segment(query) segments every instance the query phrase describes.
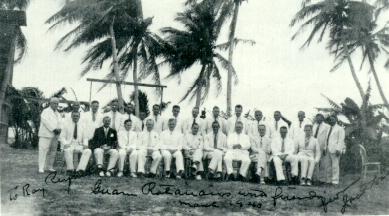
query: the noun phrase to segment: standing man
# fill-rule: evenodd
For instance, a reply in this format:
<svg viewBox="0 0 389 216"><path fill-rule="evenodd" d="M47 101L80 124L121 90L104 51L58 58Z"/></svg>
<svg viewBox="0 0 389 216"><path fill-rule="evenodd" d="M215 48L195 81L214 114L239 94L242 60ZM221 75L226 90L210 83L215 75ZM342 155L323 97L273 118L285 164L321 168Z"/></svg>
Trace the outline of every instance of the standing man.
<svg viewBox="0 0 389 216"><path fill-rule="evenodd" d="M284 175L283 170L283 162L285 161L291 163L291 174L294 181L298 175L298 162L293 154L294 154L295 150L295 144L293 140L287 136L288 130L286 126L281 126L280 131L280 136L276 136L272 141L271 146L272 155L269 161L273 160L277 178L277 182L282 185L286 184Z"/></svg>
<svg viewBox="0 0 389 216"><path fill-rule="evenodd" d="M160 136L161 140L161 154L164 161L165 169L165 176L170 178L170 170L172 157L175 159L177 174L176 178L181 179L184 170L183 157L181 150L183 145L183 136L180 130L176 128L176 119L171 117L168 121L168 130L163 131Z"/></svg>
<svg viewBox="0 0 389 216"><path fill-rule="evenodd" d="M133 114L135 109L133 104L129 103L127 103L126 108L126 113L124 115L125 117L123 118L127 119L131 119L132 123L132 130L137 132L141 132L142 130L142 123L140 119L136 116ZM146 115L146 113L144 113L141 115ZM142 114L141 113L139 114L140 115Z"/></svg>
<svg viewBox="0 0 389 216"><path fill-rule="evenodd" d="M213 132L213 124L216 120L217 123L218 121L219 127L222 133L227 134L227 121L223 118L220 117L220 109L218 106L214 106L212 112L212 117L208 118L207 117L205 129L207 131L204 131L208 134L212 132Z"/></svg>
<svg viewBox="0 0 389 216"><path fill-rule="evenodd" d="M280 136L280 128L283 127L289 128L289 125L282 119L282 115L280 111L275 111L274 114L274 119L269 132L271 133L269 134L271 139L274 139Z"/></svg>
<svg viewBox="0 0 389 216"><path fill-rule="evenodd" d="M191 132L186 134L185 136L183 148L184 150L184 154L192 160L192 164L193 164L191 168L192 174L197 177L196 178L197 180L201 180L201 175L198 173L203 171L202 156L203 158L203 143L204 141L202 135L200 135L199 128L199 124L195 122L196 123L193 123L191 128Z"/></svg>
<svg viewBox="0 0 389 216"><path fill-rule="evenodd" d="M111 102L111 108L110 112L109 112L104 115L110 117L110 123L109 127L115 130L115 131L119 131L124 128L124 120L127 119L125 115L119 112L119 107L118 100L116 99Z"/></svg>
<svg viewBox="0 0 389 216"><path fill-rule="evenodd" d="M324 149L322 153L323 159L321 160L320 169L322 169L325 174L325 181L327 184L338 185L339 183L339 166L340 156L344 153L346 149L344 141L345 137L345 133L344 129L337 124L337 117L333 115L329 117L329 121L330 127L326 136L326 141Z"/></svg>
<svg viewBox="0 0 389 216"><path fill-rule="evenodd" d="M160 106L158 104L154 104L152 108L152 115L147 118L147 120L150 119L154 120L153 121L153 130L158 133L158 134L162 132L163 119L162 121L160 111Z"/></svg>
<svg viewBox="0 0 389 216"><path fill-rule="evenodd" d="M312 137L312 125L308 124L304 126L305 136L301 137L301 135L296 141L296 147L297 147L296 151L297 155L296 156L297 160L301 163L301 168L300 185L308 185L308 186L312 185L312 178L313 172L315 168L315 164L319 163L321 152L319 144L316 138Z"/></svg>
<svg viewBox="0 0 389 216"><path fill-rule="evenodd" d="M146 113L142 111L142 112L139 113L140 121L140 126L141 124L140 130L141 128L140 132L143 131L147 130L146 129L147 114Z"/></svg>
<svg viewBox="0 0 389 216"><path fill-rule="evenodd" d="M138 137L137 132L131 130L132 128L132 123L131 119L128 119L124 121L124 129L120 130L118 133L119 151L118 149L119 157L119 162L118 167L119 171L117 175L118 177L122 177L123 176L124 164L128 154L129 158L130 172L131 177L135 178L137 177L136 173L137 159L138 155L137 148Z"/></svg>
<svg viewBox="0 0 389 216"><path fill-rule="evenodd" d="M250 158L252 162L257 162L257 167L255 175L256 175L257 179L260 179L260 184L265 184L264 178L268 177L268 165L267 165L269 157L271 150L271 142L270 138L266 136L266 126L263 124L259 124L257 127L257 133L255 133L259 135L252 136L251 141L251 153Z"/></svg>
<svg viewBox="0 0 389 216"><path fill-rule="evenodd" d="M91 148L94 154L99 176L104 176L103 165L103 160L105 155L109 155L109 162L106 171L105 175L109 177L112 175L112 172L116 165L119 156L118 154L117 145L118 139L116 130L110 127L111 121L110 116L105 116L103 119L103 126L96 129L93 137L92 144Z"/></svg>
<svg viewBox="0 0 389 216"><path fill-rule="evenodd" d="M181 132L179 133L184 133L183 126L183 121L180 116L179 118L180 110L180 106L176 105L174 105L172 109L172 116L167 119L164 121L162 130L169 130L169 128L168 123L171 118L175 119L176 123L175 130L177 130Z"/></svg>
<svg viewBox="0 0 389 216"><path fill-rule="evenodd" d="M212 131L209 132L205 137L204 141L203 154L203 158L206 159L211 159L210 164L209 162L208 170L210 177L213 177L218 179L222 177L223 161L223 156L225 153L227 149L227 138L225 134L220 130L220 125L218 121L214 121L212 124Z"/></svg>
<svg viewBox="0 0 389 216"><path fill-rule="evenodd" d="M328 131L330 127L327 123L324 122L324 117L322 114L318 113L315 117L315 122L313 126L313 138L317 139L322 154L323 150L324 151L326 144L326 142ZM314 180L317 180L321 182L325 182L326 181L326 177L325 170L320 168L322 162L323 157L322 156L320 162L315 166L317 166L314 171Z"/></svg>
<svg viewBox="0 0 389 216"><path fill-rule="evenodd" d="M85 125L85 130L86 136L88 139L88 141L92 140L94 133L95 129L102 126L102 116L99 112L99 102L95 100L91 102L91 111L84 114L83 124Z"/></svg>
<svg viewBox="0 0 389 216"><path fill-rule="evenodd" d="M291 138L293 138L295 140L301 137L304 137L305 134L304 129L305 129L305 125L312 125L312 123L310 120L306 119L305 112L303 111L299 111L297 116L299 120L293 123L292 122L292 126L291 133L292 131Z"/></svg>
<svg viewBox="0 0 389 216"><path fill-rule="evenodd" d="M257 109L254 113L255 120L253 120L250 126L249 130L249 134L250 136L254 136L256 137L260 136L258 128L259 125L263 125L265 128L266 134L265 134L268 138L270 135L270 128L264 120L262 111L258 110Z"/></svg>
<svg viewBox="0 0 389 216"><path fill-rule="evenodd" d="M63 130L60 136L60 139L62 144L62 148L64 151L64 155L67 167L67 174L72 176L75 174L74 165L74 155L78 156L81 153L81 157L77 167L76 172L82 176L85 171L90 158L92 152L88 147L88 138L86 134L85 126L80 122L80 113L72 111L71 116L72 120L65 123Z"/></svg>
<svg viewBox="0 0 389 216"><path fill-rule="evenodd" d="M243 133L243 124L241 121L237 121L235 125L235 131L232 133L230 133L227 139L227 143L228 149L225 155L224 159L229 179L234 179L233 175L232 177L233 169L232 163L235 159L235 161L241 161L241 166L239 170L240 177L245 180L249 166L251 162L249 155L250 141L249 136Z"/></svg>
<svg viewBox="0 0 389 216"><path fill-rule="evenodd" d="M138 173L143 174L145 173L145 165L147 160L147 156L151 156L152 160L152 163L150 169L150 173L149 177L155 177L156 175L157 169L162 159L162 157L159 150L160 148L159 144L160 142L159 133L154 130L154 122L151 118L146 121L146 130L140 133L139 136L139 141L138 164Z"/></svg>
<svg viewBox="0 0 389 216"><path fill-rule="evenodd" d="M239 104L235 106L235 115L228 119L228 121L227 125L228 131L227 130L228 135L234 133L236 125L236 122L240 121L241 122L243 127L242 129L244 134L248 134L249 129L249 125L247 121L242 115L243 109L242 105Z"/></svg>
<svg viewBox="0 0 389 216"><path fill-rule="evenodd" d="M57 110L59 102L58 98L52 97L50 101L49 107L43 110L41 114L41 119L40 126L38 134L39 138L39 154L38 152L39 160L39 173L43 173L46 169L50 172L56 172L53 168L54 163L57 149L58 142L58 138L61 132L60 125L60 116Z"/></svg>
<svg viewBox="0 0 389 216"><path fill-rule="evenodd" d="M185 120L183 124L184 133L187 134L191 134L192 132L192 125L196 123L199 127L199 131L198 131L200 135L203 135L205 132L204 120L199 117L199 107L194 107L192 110L192 117Z"/></svg>

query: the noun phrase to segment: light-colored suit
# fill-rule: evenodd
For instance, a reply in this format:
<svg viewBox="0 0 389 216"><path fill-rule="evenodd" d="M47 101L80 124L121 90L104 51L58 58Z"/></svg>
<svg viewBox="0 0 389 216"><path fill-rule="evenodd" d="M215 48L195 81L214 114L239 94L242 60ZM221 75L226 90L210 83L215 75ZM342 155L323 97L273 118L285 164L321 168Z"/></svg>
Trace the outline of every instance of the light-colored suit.
<svg viewBox="0 0 389 216"><path fill-rule="evenodd" d="M183 148L191 159L192 159L193 162L198 162L199 164L200 165L196 167L197 170L202 171L203 171L202 157L203 157L203 150L204 140L202 136L198 133L197 135L193 135L192 133L187 133L184 138L184 143Z"/></svg>
<svg viewBox="0 0 389 216"><path fill-rule="evenodd" d="M148 119L145 120L152 119L154 122L154 126L153 131L157 132L159 134L162 132L163 120L160 115L154 116L156 115L152 115L146 118ZM144 131L146 130L145 128Z"/></svg>
<svg viewBox="0 0 389 216"><path fill-rule="evenodd" d="M183 129L185 134L190 134L191 132L192 125L194 121L194 119L192 116L191 118L185 119L185 121L183 123ZM196 123L199 124L199 134L202 135L205 133L205 120L198 117L195 120Z"/></svg>
<svg viewBox="0 0 389 216"><path fill-rule="evenodd" d="M135 173L136 171L138 153L137 149L138 143L138 136L137 132L131 130L129 131L125 130L120 130L118 133L118 141L119 147L118 151L119 155L119 161L118 168L121 173L124 169L124 165L127 155L129 155L130 171L131 173Z"/></svg>
<svg viewBox="0 0 389 216"><path fill-rule="evenodd" d="M297 155L296 156L297 160L301 163L301 178L305 178L312 179L312 176L315 168L315 164L319 163L321 154L320 146L319 145L318 140L311 136L309 140L304 136L299 136L296 140L296 151Z"/></svg>
<svg viewBox="0 0 389 216"><path fill-rule="evenodd" d="M267 123L267 122L263 120L257 121L258 120L254 120L250 122L249 135L252 137L257 137L259 136L258 125L265 125L266 131L265 135L266 137L270 137L271 132L271 128L270 127Z"/></svg>
<svg viewBox="0 0 389 216"><path fill-rule="evenodd" d="M241 166L239 170L240 174L244 177L246 177L249 166L251 162L249 155L249 150L251 146L249 136L243 133L243 131L240 135L235 132L230 134L229 134L227 138L227 143L228 149L224 157L224 159L227 171L227 174L232 174L233 172L233 168L232 163L234 160L237 161L241 161ZM233 149L233 146L237 144L241 144L241 149Z"/></svg>
<svg viewBox="0 0 389 216"><path fill-rule="evenodd" d="M111 118L111 122L110 127L116 130L116 131L120 131L120 130L124 129L124 122L126 118L127 120L127 114L123 114L117 111L116 112L110 111L111 112L104 113L103 116L109 116Z"/></svg>
<svg viewBox="0 0 389 216"><path fill-rule="evenodd" d="M291 166L291 172L293 176L298 176L298 162L294 154L295 152L295 144L293 140L288 137L282 140L281 136L280 136L273 139L271 144L271 148L272 154L269 160L269 161L273 160L276 172L277 180L278 181L285 180L285 177L283 172L282 163L283 162L280 156L286 154L285 161L290 162ZM283 153L282 151L282 143L284 141L284 145L285 149Z"/></svg>
<svg viewBox="0 0 389 216"><path fill-rule="evenodd" d="M299 138L300 137L305 135L304 129L305 125L312 125L312 121L306 118L303 118L305 119L301 122L298 120L297 120L294 122L292 124L290 128L290 137L295 140Z"/></svg>
<svg viewBox="0 0 389 216"><path fill-rule="evenodd" d="M160 134L161 144L160 148L162 157L164 160L165 167L165 171L170 171L170 168L172 157L176 159L175 161L176 163L176 168L178 172L184 170L183 157L181 150L183 146L184 141L183 136L180 130L174 129L176 130L170 131L169 129L164 131Z"/></svg>
<svg viewBox="0 0 389 216"><path fill-rule="evenodd" d="M212 116L211 118L207 118L205 121L205 130L206 134L212 133L213 132L212 125L213 122L216 121L219 123L220 129L219 129L222 133L227 134L227 121L223 118L220 117L216 118L215 118Z"/></svg>
<svg viewBox="0 0 389 216"><path fill-rule="evenodd" d="M223 156L227 150L228 149L227 144L227 138L225 134L220 131L217 133L216 138L216 149L215 146L215 135L211 130L211 132L207 134L204 138L203 153L203 159L211 159L208 168L214 171L221 172L222 172L223 166Z"/></svg>
<svg viewBox="0 0 389 216"><path fill-rule="evenodd" d="M76 170L81 170L85 171L91 155L92 151L88 147L88 139L84 124L81 122L77 122L77 136L76 140L74 137L75 128L76 124L72 121L67 121L64 125L63 129L60 136L60 140L62 145L61 149L63 149L67 167L67 170L74 170L74 155L78 156L78 154L81 154L81 157L78 166ZM78 161L78 157L76 157L77 159Z"/></svg>
<svg viewBox="0 0 389 216"><path fill-rule="evenodd" d="M280 128L284 126L288 128L288 137L291 137L289 131L289 126L286 122L281 119L277 122L274 120L269 123L270 131L269 129L270 134L269 135L271 139L274 139L281 136L280 133Z"/></svg>
<svg viewBox="0 0 389 216"><path fill-rule="evenodd" d="M160 134L155 131L154 130L150 132L146 130L138 134L138 150L139 148L138 157L138 172L143 173L145 172L145 166L147 158L147 154L151 156L153 160L149 171L155 175L159 164L162 159L162 157L159 150L160 148L160 139L159 135Z"/></svg>
<svg viewBox="0 0 389 216"><path fill-rule="evenodd" d="M45 168L48 169L53 169L57 149L58 141L58 137L54 134L53 130L61 128L61 118L59 113L56 111L54 111L50 106L42 111L41 116L40 126L38 134L39 138L39 145L38 143L39 148L38 157L39 155L38 163L40 172L43 172Z"/></svg>
<svg viewBox="0 0 389 216"><path fill-rule="evenodd" d="M252 152L250 156L250 157L253 162L257 162L257 174L261 176L266 177L268 176L268 167L267 163L269 159L271 150L271 140L265 135L262 137L259 135L255 136L252 136L250 140L251 142L251 148ZM263 170L263 173L261 173L261 170Z"/></svg>
<svg viewBox="0 0 389 216"><path fill-rule="evenodd" d="M184 125L183 126L184 122L184 118L183 120L179 115L177 118L173 116L171 116L169 117L164 119L162 126L162 131L169 130L168 123L169 119L173 118L177 121L176 122L175 130L180 132L180 133L184 134L184 132L185 132L183 127Z"/></svg>
<svg viewBox="0 0 389 216"><path fill-rule="evenodd" d="M93 114L93 112L91 111L83 114L83 118L82 120L80 119L83 123L85 126L85 132L88 139L89 140L93 138L94 133L95 129L102 126L103 124L102 119L103 121L103 116L101 113L97 112ZM94 118L93 116L94 114Z"/></svg>
<svg viewBox="0 0 389 216"><path fill-rule="evenodd" d="M239 117L239 118L235 115L233 116L227 120L227 135L234 133L235 129L235 125L237 121L241 121L243 124L243 133L245 134L249 134L250 127L250 123L247 119L242 116Z"/></svg>

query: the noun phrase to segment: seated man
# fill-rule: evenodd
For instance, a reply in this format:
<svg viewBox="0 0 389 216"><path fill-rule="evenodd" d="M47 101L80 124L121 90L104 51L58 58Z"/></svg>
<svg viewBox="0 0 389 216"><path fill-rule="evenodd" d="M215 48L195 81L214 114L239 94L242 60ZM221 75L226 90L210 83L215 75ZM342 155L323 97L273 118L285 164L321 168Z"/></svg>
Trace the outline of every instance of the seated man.
<svg viewBox="0 0 389 216"><path fill-rule="evenodd" d="M173 117L168 120L168 130L163 131L160 136L161 140L161 145L160 149L161 149L162 158L164 159L165 171L165 176L169 178L170 178L170 169L172 157L176 158L175 159L177 174L176 178L180 179L182 175L184 170L183 157L181 150L182 150L183 140L183 138L180 127L176 129L176 121Z"/></svg>
<svg viewBox="0 0 389 216"><path fill-rule="evenodd" d="M240 176L244 181L246 178L247 172L251 161L249 156L250 140L247 134L242 133L243 129L243 124L240 120L235 123L235 129L233 133L230 133L227 139L227 143L228 149L225 155L224 159L227 171L228 177L230 179L234 179L233 172L233 168L232 164L234 160L237 161L241 161L241 166L239 172Z"/></svg>
<svg viewBox="0 0 389 216"><path fill-rule="evenodd" d="M131 119L128 119L124 121L124 129L123 129L118 132L119 150L118 149L119 157L119 162L118 167L119 171L117 176L122 178L123 174L124 165L126 158L128 154L129 156L130 173L131 177L135 178L138 176L134 173L136 173L137 157L137 140L138 142L137 132L133 131L132 128L132 123Z"/></svg>
<svg viewBox="0 0 389 216"><path fill-rule="evenodd" d="M222 177L222 173L223 165L222 167L223 159L223 155L227 148L227 140L226 136L222 131L220 128L220 125L218 121L214 121L212 124L212 131L210 132L205 136L203 150L203 159L211 159L210 164L209 162L208 170L210 177L220 178Z"/></svg>
<svg viewBox="0 0 389 216"><path fill-rule="evenodd" d="M103 119L103 126L96 129L93 136L91 149L93 150L97 166L98 172L100 176L104 176L103 165L103 158L105 154L109 154L109 162L106 171L105 176L112 176L112 171L115 167L118 159L117 142L117 131L110 127L111 121L110 117L106 116Z"/></svg>
<svg viewBox="0 0 389 216"><path fill-rule="evenodd" d="M86 168L89 161L91 155L91 151L88 147L88 138L84 129L83 125L79 122L80 116L80 112L71 112L71 121L65 122L62 132L60 136L60 140L63 146L64 151L64 155L67 167L67 171L68 175L74 175L74 163L73 156L76 155L81 154L81 158L79 162L78 166L76 170L81 176Z"/></svg>
<svg viewBox="0 0 389 216"><path fill-rule="evenodd" d="M191 127L191 132L187 134L186 134L183 147L184 151L184 154L192 160L193 164L194 165L190 168L192 169L192 174L195 175L197 180L201 180L201 174L200 176L198 172L204 171L203 170L202 163L203 151L202 153L203 145L203 138L200 134L199 129L199 124L197 123L193 123Z"/></svg>
<svg viewBox="0 0 389 216"><path fill-rule="evenodd" d="M251 139L251 151L250 158L253 162L257 162L257 167L255 175L256 175L257 179L260 179L260 184L265 184L264 178L268 176L268 168L267 164L270 152L271 152L270 148L271 140L266 135L266 127L264 124L260 124L256 127L259 133L255 133Z"/></svg>
<svg viewBox="0 0 389 216"><path fill-rule="evenodd" d="M150 169L150 173L149 177L155 177L157 170L158 166L160 163L162 159L162 157L159 151L159 145L160 141L158 133L154 130L154 120L149 118L146 122L146 130L142 132L139 134L138 143L138 173L143 174L145 173L145 166L147 159L147 155L150 155L152 158L152 163Z"/></svg>
<svg viewBox="0 0 389 216"><path fill-rule="evenodd" d="M294 154L295 150L295 144L292 139L291 139L287 136L288 130L286 126L282 126L280 129L280 136L278 136L274 137L273 142L272 140L271 147L272 155L269 161L273 161L274 163L278 183L282 185L286 185L285 177L283 171L283 161L290 162L291 166L291 174L295 181L295 179L298 175L298 163Z"/></svg>
<svg viewBox="0 0 389 216"><path fill-rule="evenodd" d="M312 177L315 166L320 160L321 152L320 147L317 140L312 135L312 124L308 124L304 126L304 130L305 136L301 136L296 139L296 151L297 155L296 156L297 160L301 163L301 174L300 185L312 185Z"/></svg>

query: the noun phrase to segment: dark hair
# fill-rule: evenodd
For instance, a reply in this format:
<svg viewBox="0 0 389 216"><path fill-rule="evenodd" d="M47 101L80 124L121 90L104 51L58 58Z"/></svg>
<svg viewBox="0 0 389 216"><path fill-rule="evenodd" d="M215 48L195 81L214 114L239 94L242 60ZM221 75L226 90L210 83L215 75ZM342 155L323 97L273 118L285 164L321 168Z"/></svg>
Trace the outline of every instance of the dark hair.
<svg viewBox="0 0 389 216"><path fill-rule="evenodd" d="M238 104L234 107L237 108L243 108L241 104Z"/></svg>
<svg viewBox="0 0 389 216"><path fill-rule="evenodd" d="M307 124L303 127L310 127L312 129L313 128L312 124Z"/></svg>
<svg viewBox="0 0 389 216"><path fill-rule="evenodd" d="M127 119L124 121L124 125L125 124L128 122L132 122L132 120L131 119Z"/></svg>
<svg viewBox="0 0 389 216"><path fill-rule="evenodd" d="M287 127L285 126L281 126L280 129L287 129Z"/></svg>
<svg viewBox="0 0 389 216"><path fill-rule="evenodd" d="M191 128L194 128L192 127L196 125L199 126L199 124L195 122L193 123L192 124Z"/></svg>
<svg viewBox="0 0 389 216"><path fill-rule="evenodd" d="M156 107L160 108L159 104L155 104L154 103L153 108Z"/></svg>
<svg viewBox="0 0 389 216"><path fill-rule="evenodd" d="M179 108L180 110L180 106L179 105L175 105L171 108L176 109L174 108Z"/></svg>
<svg viewBox="0 0 389 216"><path fill-rule="evenodd" d="M91 104L95 104L95 103L99 104L100 103L96 100L91 101Z"/></svg>
<svg viewBox="0 0 389 216"><path fill-rule="evenodd" d="M71 115L75 114L79 114L80 116L80 112L76 111L72 111L71 114Z"/></svg>
<svg viewBox="0 0 389 216"><path fill-rule="evenodd" d="M219 109L221 109L217 106L214 106L213 109L217 109L215 108Z"/></svg>
<svg viewBox="0 0 389 216"><path fill-rule="evenodd" d="M279 113L282 113L278 110L274 111L274 113L276 113L278 112Z"/></svg>
<svg viewBox="0 0 389 216"><path fill-rule="evenodd" d="M219 127L220 125L218 121L213 121L212 123L212 127L214 124L217 124Z"/></svg>
<svg viewBox="0 0 389 216"><path fill-rule="evenodd" d="M315 117L321 116L324 120L324 115L320 113L319 113L315 115L317 116Z"/></svg>

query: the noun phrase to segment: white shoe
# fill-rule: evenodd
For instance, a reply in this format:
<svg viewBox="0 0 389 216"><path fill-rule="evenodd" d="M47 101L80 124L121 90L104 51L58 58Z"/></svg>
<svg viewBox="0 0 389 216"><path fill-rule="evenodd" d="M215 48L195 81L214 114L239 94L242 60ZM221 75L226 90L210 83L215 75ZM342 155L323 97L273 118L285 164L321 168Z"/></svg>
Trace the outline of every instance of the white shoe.
<svg viewBox="0 0 389 216"><path fill-rule="evenodd" d="M181 177L182 176L178 175L177 174L176 179L181 179Z"/></svg>
<svg viewBox="0 0 389 216"><path fill-rule="evenodd" d="M108 177L111 177L111 172L109 171L107 171L105 175Z"/></svg>
<svg viewBox="0 0 389 216"><path fill-rule="evenodd" d="M196 180L201 180L202 179L201 175L196 175Z"/></svg>
<svg viewBox="0 0 389 216"><path fill-rule="evenodd" d="M118 172L117 177L122 177L123 176L123 172Z"/></svg>
<svg viewBox="0 0 389 216"><path fill-rule="evenodd" d="M264 180L262 179L261 178L260 183L261 185L265 185L266 184Z"/></svg>
<svg viewBox="0 0 389 216"><path fill-rule="evenodd" d="M135 173L131 173L130 176L133 178L137 178L137 175Z"/></svg>
<svg viewBox="0 0 389 216"><path fill-rule="evenodd" d="M49 172L56 172L56 170L51 168L52 169L48 169Z"/></svg>
<svg viewBox="0 0 389 216"><path fill-rule="evenodd" d="M311 180L307 180L307 181L306 185L311 186L312 185Z"/></svg>
<svg viewBox="0 0 389 216"><path fill-rule="evenodd" d="M44 170L39 170L38 173L42 173L40 174L44 173Z"/></svg>
<svg viewBox="0 0 389 216"><path fill-rule="evenodd" d="M105 175L103 171L100 171L99 174L100 177L104 177Z"/></svg>

